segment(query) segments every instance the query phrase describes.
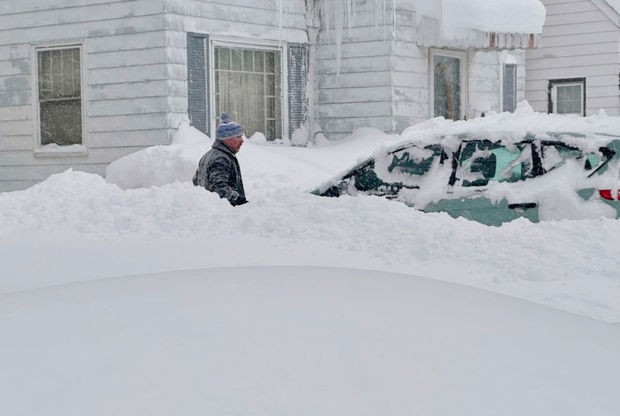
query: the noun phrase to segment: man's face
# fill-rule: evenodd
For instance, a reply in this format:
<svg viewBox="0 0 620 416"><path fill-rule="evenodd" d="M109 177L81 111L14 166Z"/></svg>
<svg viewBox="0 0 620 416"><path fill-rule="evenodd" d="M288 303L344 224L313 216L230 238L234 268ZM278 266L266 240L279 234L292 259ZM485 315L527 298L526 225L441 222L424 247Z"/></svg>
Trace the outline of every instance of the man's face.
<svg viewBox="0 0 620 416"><path fill-rule="evenodd" d="M227 139L224 141L227 146L235 153L237 153L242 145L243 144L243 140L242 136L238 136L240 137L231 138Z"/></svg>

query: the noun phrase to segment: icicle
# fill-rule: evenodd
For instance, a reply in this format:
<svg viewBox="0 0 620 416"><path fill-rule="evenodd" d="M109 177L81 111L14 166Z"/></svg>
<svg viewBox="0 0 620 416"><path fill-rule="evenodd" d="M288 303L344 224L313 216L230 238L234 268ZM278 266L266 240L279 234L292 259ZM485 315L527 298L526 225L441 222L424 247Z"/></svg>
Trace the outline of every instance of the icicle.
<svg viewBox="0 0 620 416"><path fill-rule="evenodd" d="M326 28L333 30L335 37L334 41L336 50L336 57L337 71L339 74L342 51L343 33L345 29L351 29L355 24L357 18L364 12L368 14L370 27L377 31L387 24L388 10L391 6L392 12L392 36L394 35L395 15L395 0L318 0Z"/></svg>

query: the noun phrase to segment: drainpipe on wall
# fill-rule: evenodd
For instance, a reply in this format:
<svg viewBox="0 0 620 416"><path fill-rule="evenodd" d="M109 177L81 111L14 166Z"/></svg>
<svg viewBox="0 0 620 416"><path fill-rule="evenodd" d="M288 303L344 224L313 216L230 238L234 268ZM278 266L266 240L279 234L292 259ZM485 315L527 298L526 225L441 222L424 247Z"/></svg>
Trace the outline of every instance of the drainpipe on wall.
<svg viewBox="0 0 620 416"><path fill-rule="evenodd" d="M308 36L308 68L306 92L307 108L307 116L306 120L308 131L308 140L313 143L316 143L315 136L321 131L316 121L317 104L316 101L316 67L318 50L318 42L320 26L319 11L317 4L317 0L306 0L306 28Z"/></svg>

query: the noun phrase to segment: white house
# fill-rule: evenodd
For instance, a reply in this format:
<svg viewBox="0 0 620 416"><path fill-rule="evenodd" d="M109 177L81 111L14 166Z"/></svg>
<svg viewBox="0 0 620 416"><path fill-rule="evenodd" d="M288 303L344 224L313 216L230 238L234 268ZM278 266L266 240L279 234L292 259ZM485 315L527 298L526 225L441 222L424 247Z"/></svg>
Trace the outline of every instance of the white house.
<svg viewBox="0 0 620 416"><path fill-rule="evenodd" d="M23 189L67 167L102 174L111 161L147 146L169 143L180 122L185 119L207 134L212 132L222 111L228 111L245 126L248 135L261 131L269 140L290 135L305 122L310 140L318 133L335 140L360 127L368 126L395 133L409 125L437 115L456 118L474 117L491 110L511 110L525 95L525 51L538 45L545 11L538 0L479 0L463 4L456 0L189 0L5 0L0 3L0 191Z"/></svg>
<svg viewBox="0 0 620 416"><path fill-rule="evenodd" d="M543 31L542 48L527 51L527 68L526 97L536 111L581 114L586 115L596 113L602 109L609 115L620 116L620 0L542 0L547 10L547 16Z"/></svg>

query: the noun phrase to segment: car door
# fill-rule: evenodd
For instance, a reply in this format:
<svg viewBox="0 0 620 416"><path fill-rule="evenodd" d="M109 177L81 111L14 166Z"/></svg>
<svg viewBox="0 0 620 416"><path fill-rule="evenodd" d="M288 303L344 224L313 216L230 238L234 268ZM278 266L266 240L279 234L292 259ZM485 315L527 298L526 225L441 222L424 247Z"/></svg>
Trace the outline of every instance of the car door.
<svg viewBox="0 0 620 416"><path fill-rule="evenodd" d="M494 142L487 140L469 140L462 143L453 160L453 171L450 180L451 187L445 198L427 205L423 211L432 212L440 211L447 213L453 217L462 217L489 225L498 225L523 216L533 221L538 221L538 208L535 202L528 200L508 201L504 198L498 199L491 199L486 191L490 182L519 182L536 175L535 150L531 141L526 141L512 145L504 145L500 142Z"/></svg>

